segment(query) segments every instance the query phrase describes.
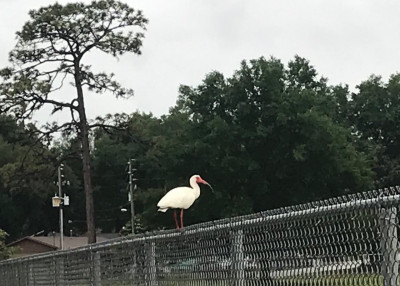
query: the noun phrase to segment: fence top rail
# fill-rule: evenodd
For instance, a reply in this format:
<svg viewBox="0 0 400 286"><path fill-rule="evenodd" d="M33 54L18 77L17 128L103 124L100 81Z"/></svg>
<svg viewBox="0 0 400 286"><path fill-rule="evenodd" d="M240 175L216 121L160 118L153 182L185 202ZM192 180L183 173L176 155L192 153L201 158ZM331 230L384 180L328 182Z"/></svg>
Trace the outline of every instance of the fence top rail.
<svg viewBox="0 0 400 286"><path fill-rule="evenodd" d="M114 245L120 245L128 243L153 241L161 239L178 237L184 235L192 235L200 233L216 231L241 229L241 228L259 224L302 217L306 217L312 215L322 215L330 213L342 213L352 209L358 209L368 207L384 208L397 205L400 201L400 186L393 187L328 199L294 206L280 208L247 215L207 222L197 224L186 227L183 231L177 231L173 229L150 232L118 238L99 243L92 244L74 249L70 250L62 250L28 256L0 261L0 266L11 263L42 259L87 251L100 251Z"/></svg>

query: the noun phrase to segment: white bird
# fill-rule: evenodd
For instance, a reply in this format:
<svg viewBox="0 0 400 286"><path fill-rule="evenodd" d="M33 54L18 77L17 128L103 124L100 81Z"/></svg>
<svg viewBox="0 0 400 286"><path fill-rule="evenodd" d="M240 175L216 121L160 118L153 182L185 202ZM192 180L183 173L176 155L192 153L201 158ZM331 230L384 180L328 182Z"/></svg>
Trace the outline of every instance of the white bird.
<svg viewBox="0 0 400 286"><path fill-rule="evenodd" d="M198 183L206 184L212 189L210 185L198 175L193 175L189 181L191 187L179 187L172 189L161 198L157 205L159 207L158 211L165 212L169 209L174 209L174 218L176 227L179 231L178 221L177 220L176 209L181 209L180 216L181 228L183 228L183 210L189 208L200 195L200 188Z"/></svg>

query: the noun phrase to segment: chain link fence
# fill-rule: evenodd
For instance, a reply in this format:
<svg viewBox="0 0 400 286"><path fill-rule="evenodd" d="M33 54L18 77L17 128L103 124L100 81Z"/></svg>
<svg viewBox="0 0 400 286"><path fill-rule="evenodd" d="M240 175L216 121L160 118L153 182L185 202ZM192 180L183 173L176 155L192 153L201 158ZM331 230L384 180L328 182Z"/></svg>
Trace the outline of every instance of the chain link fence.
<svg viewBox="0 0 400 286"><path fill-rule="evenodd" d="M60 251L0 262L0 284L6 286L69 285L119 286L126 285L222 285L246 286L251 285L337 285L350 286L354 285L371 286L376 285L399 286L398 227L398 206L400 199L400 188L396 187L306 204L190 226L181 231L170 230L127 237L68 251Z"/></svg>

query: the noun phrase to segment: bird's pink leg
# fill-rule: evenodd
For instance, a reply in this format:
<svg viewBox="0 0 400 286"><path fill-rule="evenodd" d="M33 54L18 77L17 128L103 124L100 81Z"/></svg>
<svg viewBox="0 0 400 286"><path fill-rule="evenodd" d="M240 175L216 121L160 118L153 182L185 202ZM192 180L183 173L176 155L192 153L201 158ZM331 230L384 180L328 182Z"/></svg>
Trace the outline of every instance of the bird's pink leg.
<svg viewBox="0 0 400 286"><path fill-rule="evenodd" d="M181 209L180 215L181 225L181 229L183 229L183 209Z"/></svg>
<svg viewBox="0 0 400 286"><path fill-rule="evenodd" d="M174 219L177 231L178 229L179 231L179 227L177 217L176 210L174 210L173 216L174 214Z"/></svg>

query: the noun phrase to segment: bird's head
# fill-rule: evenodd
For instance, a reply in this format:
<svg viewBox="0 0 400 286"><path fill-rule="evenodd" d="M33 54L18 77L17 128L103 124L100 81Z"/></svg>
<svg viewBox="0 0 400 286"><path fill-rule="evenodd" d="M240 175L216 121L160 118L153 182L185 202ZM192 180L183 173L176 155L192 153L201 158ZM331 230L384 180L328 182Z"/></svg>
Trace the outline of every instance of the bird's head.
<svg viewBox="0 0 400 286"><path fill-rule="evenodd" d="M210 184L203 179L202 180L201 176L197 175L195 175L191 177L194 177L197 184L200 184L198 183L204 184L210 187L211 190L214 191Z"/></svg>

